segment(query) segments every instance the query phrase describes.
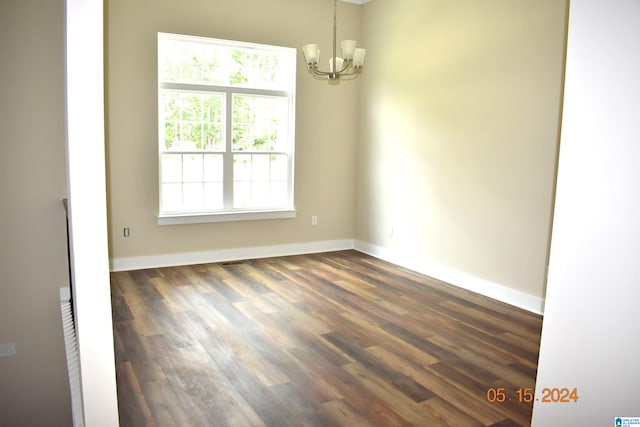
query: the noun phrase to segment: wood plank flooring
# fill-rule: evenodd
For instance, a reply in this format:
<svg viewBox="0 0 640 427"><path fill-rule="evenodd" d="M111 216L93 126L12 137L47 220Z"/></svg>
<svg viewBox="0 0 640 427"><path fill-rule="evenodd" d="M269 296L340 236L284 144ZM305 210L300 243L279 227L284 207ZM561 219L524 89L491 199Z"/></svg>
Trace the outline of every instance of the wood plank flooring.
<svg viewBox="0 0 640 427"><path fill-rule="evenodd" d="M354 251L343 251L308 255L112 273L112 298L120 421L121 426L453 426L530 426L531 403L518 403L516 389L534 387L542 317L451 286ZM507 399L502 403L490 403L487 398L489 388L504 388Z"/></svg>

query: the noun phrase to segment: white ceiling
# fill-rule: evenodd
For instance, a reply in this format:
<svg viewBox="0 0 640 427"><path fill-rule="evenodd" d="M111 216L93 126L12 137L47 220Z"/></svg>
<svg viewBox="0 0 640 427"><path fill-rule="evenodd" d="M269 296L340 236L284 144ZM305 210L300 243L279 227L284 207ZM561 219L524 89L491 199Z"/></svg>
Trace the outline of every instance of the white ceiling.
<svg viewBox="0 0 640 427"><path fill-rule="evenodd" d="M356 4L364 4L370 1L371 0L339 0L339 1Z"/></svg>

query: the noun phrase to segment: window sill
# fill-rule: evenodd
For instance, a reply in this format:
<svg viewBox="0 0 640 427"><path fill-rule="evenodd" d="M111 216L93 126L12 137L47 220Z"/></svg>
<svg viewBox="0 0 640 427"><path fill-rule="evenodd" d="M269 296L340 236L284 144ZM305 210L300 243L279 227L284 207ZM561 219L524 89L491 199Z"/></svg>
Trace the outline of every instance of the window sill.
<svg viewBox="0 0 640 427"><path fill-rule="evenodd" d="M296 217L296 209L283 209L281 210L242 211L232 212L210 213L178 214L160 214L158 217L158 225L194 224L198 223L229 222L255 220L277 219L292 218Z"/></svg>

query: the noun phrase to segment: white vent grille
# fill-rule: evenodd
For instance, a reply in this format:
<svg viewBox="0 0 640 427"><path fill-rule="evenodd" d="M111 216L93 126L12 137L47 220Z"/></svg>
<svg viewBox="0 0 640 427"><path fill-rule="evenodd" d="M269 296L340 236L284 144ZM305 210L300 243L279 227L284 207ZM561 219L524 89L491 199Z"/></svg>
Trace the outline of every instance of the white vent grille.
<svg viewBox="0 0 640 427"><path fill-rule="evenodd" d="M84 427L84 419L82 401L82 395L79 356L77 343L75 326L69 288L61 288L60 293L61 312L64 335L66 354L71 396L73 424L74 427Z"/></svg>

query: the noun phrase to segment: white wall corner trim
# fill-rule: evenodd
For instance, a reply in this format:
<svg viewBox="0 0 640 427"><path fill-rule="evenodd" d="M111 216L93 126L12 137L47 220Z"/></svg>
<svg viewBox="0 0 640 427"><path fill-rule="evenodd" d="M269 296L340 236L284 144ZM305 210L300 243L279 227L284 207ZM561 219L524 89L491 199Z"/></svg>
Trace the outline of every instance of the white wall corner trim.
<svg viewBox="0 0 640 427"><path fill-rule="evenodd" d="M354 249L354 241L350 239L343 239L278 245L227 249L207 251L157 255L136 257L118 258L111 259L111 272L175 266L240 260L295 255L343 250Z"/></svg>
<svg viewBox="0 0 640 427"><path fill-rule="evenodd" d="M447 283L520 308L538 314L544 314L544 299L483 279L474 276L445 266L435 264L425 259L416 257L403 251L375 245L364 241L356 240L353 247L359 251Z"/></svg>

